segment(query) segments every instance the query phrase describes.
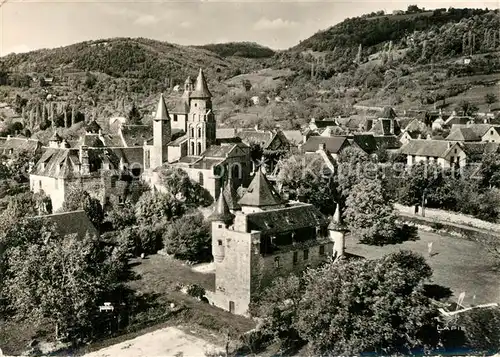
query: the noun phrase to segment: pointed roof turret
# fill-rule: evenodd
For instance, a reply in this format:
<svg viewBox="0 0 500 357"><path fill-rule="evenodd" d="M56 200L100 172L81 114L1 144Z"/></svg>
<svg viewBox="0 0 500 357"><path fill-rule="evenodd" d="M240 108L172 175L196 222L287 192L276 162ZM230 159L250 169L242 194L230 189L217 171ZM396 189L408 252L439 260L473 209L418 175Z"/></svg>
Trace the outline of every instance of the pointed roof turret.
<svg viewBox="0 0 500 357"><path fill-rule="evenodd" d="M212 97L212 95L210 92L202 69L200 67L200 69L196 82L194 91L191 93L190 97L193 98L203 99L207 99Z"/></svg>
<svg viewBox="0 0 500 357"><path fill-rule="evenodd" d="M241 207L238 203L239 197L236 189L234 187L231 177L230 175L224 187L222 192L230 210L237 210L241 208Z"/></svg>
<svg viewBox="0 0 500 357"><path fill-rule="evenodd" d="M154 120L156 120L156 121L169 119L169 115L164 99L163 93L161 93L160 96Z"/></svg>
<svg viewBox="0 0 500 357"><path fill-rule="evenodd" d="M215 207L213 213L208 217L209 221L221 221L225 223L229 223L234 219L234 215L230 212L228 205L224 196L221 191L221 194L219 194L219 197Z"/></svg>
<svg viewBox="0 0 500 357"><path fill-rule="evenodd" d="M261 170L258 170L255 175L246 192L238 203L242 206L245 206L262 207L260 208L276 206L280 205L284 203L283 201L272 185Z"/></svg>
<svg viewBox="0 0 500 357"><path fill-rule="evenodd" d="M330 221L328 228L330 230L341 231L345 231L346 227L341 217L340 211L340 206L337 202L337 206L335 212Z"/></svg>
<svg viewBox="0 0 500 357"><path fill-rule="evenodd" d="M193 84L192 78L189 76L188 76L185 81L186 86L188 84Z"/></svg>

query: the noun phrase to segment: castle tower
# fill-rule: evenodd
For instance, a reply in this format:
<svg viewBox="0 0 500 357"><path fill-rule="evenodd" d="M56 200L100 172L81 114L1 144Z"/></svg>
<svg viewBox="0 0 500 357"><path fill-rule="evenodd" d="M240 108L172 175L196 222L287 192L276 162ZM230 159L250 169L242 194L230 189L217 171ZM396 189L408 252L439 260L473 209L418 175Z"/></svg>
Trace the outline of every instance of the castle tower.
<svg viewBox="0 0 500 357"><path fill-rule="evenodd" d="M185 81L184 86L184 90L183 97L189 98L190 97L190 93L193 92L193 82L190 76L189 75Z"/></svg>
<svg viewBox="0 0 500 357"><path fill-rule="evenodd" d="M188 155L193 156L199 156L209 147L215 143L216 137L216 126L215 117L212 109L211 94L208 88L206 80L203 71L200 69L193 92L190 92L189 97L189 105L190 105L187 122L188 138Z"/></svg>
<svg viewBox="0 0 500 357"><path fill-rule="evenodd" d="M168 158L168 144L171 140L171 126L169 114L166 107L163 94L161 94L159 100L155 116L153 120L153 146L150 155L150 167L155 168L161 166Z"/></svg>

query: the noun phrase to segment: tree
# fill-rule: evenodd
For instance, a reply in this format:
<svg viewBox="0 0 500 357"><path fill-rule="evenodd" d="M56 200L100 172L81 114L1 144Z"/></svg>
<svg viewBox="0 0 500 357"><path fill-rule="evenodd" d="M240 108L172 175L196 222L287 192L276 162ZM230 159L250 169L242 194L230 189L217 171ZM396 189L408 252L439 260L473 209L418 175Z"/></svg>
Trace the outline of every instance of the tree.
<svg viewBox="0 0 500 357"><path fill-rule="evenodd" d="M388 255L378 260L362 260L342 261L328 264L321 268L308 271L305 276L305 290L298 311L298 318L294 325L303 339L308 341L313 354L318 355L356 355L362 353L371 353L382 354L401 353L408 354L412 351L418 351L427 346L436 346L437 332L436 309L424 294L423 283L429 276L430 269L423 258L418 258L415 253L406 252ZM408 265L403 259L411 258L412 264Z"/></svg>
<svg viewBox="0 0 500 357"><path fill-rule="evenodd" d="M335 207L335 198L337 197L336 184L333 171L326 163L322 157L306 155L296 155L284 160L279 163L279 171L277 179L278 186L289 191L290 199L296 199L313 204L325 214L333 214Z"/></svg>
<svg viewBox="0 0 500 357"><path fill-rule="evenodd" d="M181 217L170 224L165 231L163 235L163 241L166 252L173 255L179 259L193 261L203 261L211 258L211 243L210 228L209 224L205 222L202 215L199 213L197 214L192 214Z"/></svg>
<svg viewBox="0 0 500 357"><path fill-rule="evenodd" d="M91 197L89 193L80 187L72 187L69 191L63 203L62 210L66 212L69 212L77 210L84 210L86 213L90 221L98 228L100 227L104 219L104 211L101 204L98 199Z"/></svg>
<svg viewBox="0 0 500 357"><path fill-rule="evenodd" d="M401 188L398 197L399 202L405 205L421 205L423 197L428 199L436 196L435 192L443 185L443 181L444 173L440 166L434 163L428 164L420 162L411 166L411 169L402 181Z"/></svg>
<svg viewBox="0 0 500 357"><path fill-rule="evenodd" d="M383 191L382 182L377 179L362 179L358 184L354 185L346 201L346 207L344 215L347 224L353 235L358 237L362 243L371 244L378 244L391 243L395 239L397 230L396 223L396 215L391 201Z"/></svg>
<svg viewBox="0 0 500 357"><path fill-rule="evenodd" d="M485 96L485 101L488 105L490 109L492 107L490 106L498 100L497 96L493 93L487 93Z"/></svg>
<svg viewBox="0 0 500 357"><path fill-rule="evenodd" d="M9 251L7 279L7 294L11 305L20 316L38 319L47 318L54 324L56 331L56 337L62 331L74 337L84 338L90 335L95 324L99 321L98 306L105 301L112 301L120 285L120 277L124 266L122 255L104 247L97 237L88 236L81 240L70 237L61 237L53 236L49 239L30 244L25 247L15 247Z"/></svg>
<svg viewBox="0 0 500 357"><path fill-rule="evenodd" d="M461 100L458 105L456 109L463 112L463 116L464 114L466 116L471 115L478 111L478 107L465 100Z"/></svg>
<svg viewBox="0 0 500 357"><path fill-rule="evenodd" d="M145 192L140 198L135 207L135 211L137 222L141 225L148 225L152 226L157 224L161 224L183 215L186 210L184 203L176 199L172 194L157 192Z"/></svg>
<svg viewBox="0 0 500 357"><path fill-rule="evenodd" d="M211 204L213 200L211 198L208 192L198 183L191 180L185 171L179 168L171 167L163 167L158 172L161 184L166 190L169 193L181 201L188 206L207 206Z"/></svg>
<svg viewBox="0 0 500 357"><path fill-rule="evenodd" d="M279 277L273 281L272 285L265 290L260 298L251 304L251 310L255 310L253 314L259 316L263 322L259 329L263 334L271 337L272 339L280 344L281 349L286 349L303 342L294 326L299 314L300 302L305 288L303 279L291 274L287 278Z"/></svg>
<svg viewBox="0 0 500 357"><path fill-rule="evenodd" d="M128 114L128 118L130 122L130 124L137 125L143 124L142 123L142 115L141 115L134 102L132 106L132 107Z"/></svg>
<svg viewBox="0 0 500 357"><path fill-rule="evenodd" d="M465 336L467 341L467 345L472 349L481 353L494 353L500 350L500 308L496 307L489 308L474 309L463 313L458 316L457 323L465 332Z"/></svg>

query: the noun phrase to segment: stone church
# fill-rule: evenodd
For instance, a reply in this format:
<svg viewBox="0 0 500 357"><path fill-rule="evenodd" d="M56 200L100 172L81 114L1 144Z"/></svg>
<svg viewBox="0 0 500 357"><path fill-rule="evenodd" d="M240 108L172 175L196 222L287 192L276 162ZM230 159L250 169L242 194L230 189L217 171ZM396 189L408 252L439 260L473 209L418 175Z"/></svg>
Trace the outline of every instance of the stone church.
<svg viewBox="0 0 500 357"><path fill-rule="evenodd" d="M252 169L250 154L250 148L240 140L228 139L216 140L216 121L212 106L212 95L208 87L203 71L200 70L194 86L190 78L186 80L184 93L173 114L168 112L163 95L160 96L153 123L153 141L144 143L144 180L161 189L156 169L165 165L182 168L192 180L199 182L216 200L221 190L223 180L230 176L237 187L247 185ZM185 135L172 140L172 128L185 130Z"/></svg>

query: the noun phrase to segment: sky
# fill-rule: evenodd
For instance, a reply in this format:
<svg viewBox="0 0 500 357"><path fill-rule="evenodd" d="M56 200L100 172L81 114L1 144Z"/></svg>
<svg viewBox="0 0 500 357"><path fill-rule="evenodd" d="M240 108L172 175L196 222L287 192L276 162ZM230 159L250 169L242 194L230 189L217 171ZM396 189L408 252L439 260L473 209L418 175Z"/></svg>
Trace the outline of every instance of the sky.
<svg viewBox="0 0 500 357"><path fill-rule="evenodd" d="M15 52L25 52L36 49L58 47L88 40L118 37L143 37L185 45L194 45L235 41L246 41L255 42L276 49L286 49L311 36L316 32L334 25L349 17L353 17L374 11L384 10L387 14L397 9L406 9L411 3L427 9L455 7L477 7L494 9L498 8L499 0L457 0L412 1L402 0L387 1L363 0L325 0L321 1L303 0L299 1L227 0L71 0L0 0L0 56Z"/></svg>

